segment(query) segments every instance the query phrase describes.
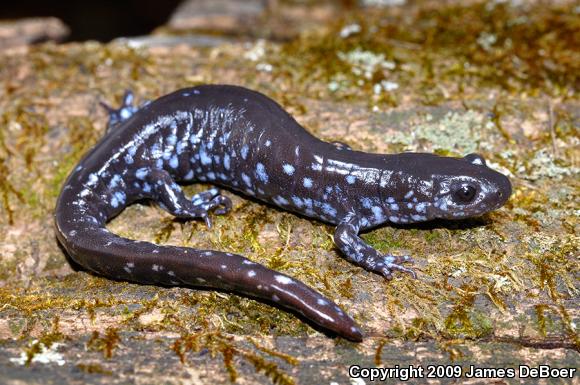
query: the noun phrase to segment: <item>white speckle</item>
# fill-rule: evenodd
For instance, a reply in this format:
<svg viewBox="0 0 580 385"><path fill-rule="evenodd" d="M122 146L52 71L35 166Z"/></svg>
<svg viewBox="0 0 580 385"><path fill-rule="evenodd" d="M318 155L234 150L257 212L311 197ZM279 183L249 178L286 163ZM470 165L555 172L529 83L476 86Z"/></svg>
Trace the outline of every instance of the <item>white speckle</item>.
<svg viewBox="0 0 580 385"><path fill-rule="evenodd" d="M64 344L58 343L52 343L49 349L41 342L35 339L31 343L29 347L31 348L35 347L35 352L30 359L29 355L26 351L22 351L18 357L8 359L11 363L21 365L27 365L30 363L35 363L48 364L55 363L59 366L63 366L66 362L62 354L57 351L59 347L64 346Z"/></svg>
<svg viewBox="0 0 580 385"><path fill-rule="evenodd" d="M272 295L272 299L274 302L278 302L280 300L278 296L275 294Z"/></svg>
<svg viewBox="0 0 580 385"><path fill-rule="evenodd" d="M325 300L321 298L320 298L318 299L317 300L317 304L323 306L329 305L327 304L329 303Z"/></svg>
<svg viewBox="0 0 580 385"><path fill-rule="evenodd" d="M268 179L268 175L266 172L265 166L261 163L257 163L256 166L256 174L258 179L264 183L267 183L269 178Z"/></svg>
<svg viewBox="0 0 580 385"><path fill-rule="evenodd" d="M347 177L346 175L346 180L348 184L354 184L356 180L356 177L352 175L348 175Z"/></svg>
<svg viewBox="0 0 580 385"><path fill-rule="evenodd" d="M389 205L390 210L393 211L398 211L399 209L399 208L398 204L394 203L393 203Z"/></svg>
<svg viewBox="0 0 580 385"><path fill-rule="evenodd" d="M241 263L243 264L250 265L255 265L256 263L249 260L245 260Z"/></svg>
<svg viewBox="0 0 580 385"><path fill-rule="evenodd" d="M396 200L392 197L388 197L387 200L388 203L394 203L395 201Z"/></svg>
<svg viewBox="0 0 580 385"><path fill-rule="evenodd" d="M399 218L396 216L389 216L389 221L394 223L398 223L399 222Z"/></svg>
<svg viewBox="0 0 580 385"><path fill-rule="evenodd" d="M304 178L303 181L303 186L307 188L311 188L313 184L312 179L308 178Z"/></svg>
<svg viewBox="0 0 580 385"><path fill-rule="evenodd" d="M271 145L271 141L269 140L268 139L265 143L265 146L268 147Z"/></svg>
<svg viewBox="0 0 580 385"><path fill-rule="evenodd" d="M112 207L117 208L119 205L118 199L114 196L111 199L110 204Z"/></svg>
<svg viewBox="0 0 580 385"><path fill-rule="evenodd" d="M206 256L212 256L213 254L213 252L209 251L205 251L203 254Z"/></svg>
<svg viewBox="0 0 580 385"><path fill-rule="evenodd" d="M222 269L225 270L229 267L227 265L223 264L219 267Z"/></svg>
<svg viewBox="0 0 580 385"><path fill-rule="evenodd" d="M407 199L411 198L412 195L413 197L414 192L415 191L411 190L409 191L405 194L404 198Z"/></svg>
<svg viewBox="0 0 580 385"><path fill-rule="evenodd" d="M288 175L293 175L293 174L295 170L294 166L293 166L289 164L284 164L283 167L284 172Z"/></svg>
<svg viewBox="0 0 580 385"><path fill-rule="evenodd" d="M413 204L411 203L407 203L407 207L408 209L412 209L413 208Z"/></svg>
<svg viewBox="0 0 580 385"><path fill-rule="evenodd" d="M155 264L152 265L152 270L157 272L158 270L159 272L159 266Z"/></svg>
<svg viewBox="0 0 580 385"><path fill-rule="evenodd" d="M202 278L198 278L200 277L196 278L196 279L199 283L203 283L207 281L206 280Z"/></svg>
<svg viewBox="0 0 580 385"><path fill-rule="evenodd" d="M277 282L285 285L293 283L294 281L290 278L286 276L280 275L275 275L275 277L274 277Z"/></svg>
<svg viewBox="0 0 580 385"><path fill-rule="evenodd" d="M345 26L342 28L339 34L341 38L346 38L361 31L361 26L358 24L354 23Z"/></svg>
<svg viewBox="0 0 580 385"><path fill-rule="evenodd" d="M173 271L169 271L166 273L170 276L175 276L175 273Z"/></svg>
<svg viewBox="0 0 580 385"><path fill-rule="evenodd" d="M256 272L254 270L250 270L249 272L248 270L248 274L247 272L248 277L252 277L256 276Z"/></svg>

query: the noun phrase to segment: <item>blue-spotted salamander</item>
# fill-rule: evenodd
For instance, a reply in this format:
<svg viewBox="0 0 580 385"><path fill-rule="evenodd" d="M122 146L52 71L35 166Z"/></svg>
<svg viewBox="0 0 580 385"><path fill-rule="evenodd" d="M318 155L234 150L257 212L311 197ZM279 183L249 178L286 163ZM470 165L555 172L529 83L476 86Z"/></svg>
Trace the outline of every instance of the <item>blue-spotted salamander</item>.
<svg viewBox="0 0 580 385"><path fill-rule="evenodd" d="M237 255L218 251L159 245L122 238L106 230L105 223L134 201L145 199L152 200L169 213L180 218L201 218L211 227L210 213L224 214L231 209L231 201L215 187L187 198L178 183L204 182L234 190L289 211L335 225L334 242L346 259L365 269L391 278L393 271L403 271L415 276L414 271L401 264L412 261L408 256L385 255L372 248L359 237L359 232L388 222L400 224L426 221L436 218L458 219L480 215L503 206L511 193L511 185L507 177L489 168L481 156L473 153L462 158L443 157L427 153L377 154L355 151L342 143L327 143L311 135L275 102L262 94L241 87L224 85L206 85L177 91L138 108L134 107L131 94L127 93L120 109L108 108L110 117L108 132L83 158L65 182L57 202L55 216L57 237L74 261L94 273L112 278L147 284L194 286L223 289L272 302L298 313L329 331L353 341L362 341L362 333L351 317L341 310L335 303L299 281Z"/></svg>

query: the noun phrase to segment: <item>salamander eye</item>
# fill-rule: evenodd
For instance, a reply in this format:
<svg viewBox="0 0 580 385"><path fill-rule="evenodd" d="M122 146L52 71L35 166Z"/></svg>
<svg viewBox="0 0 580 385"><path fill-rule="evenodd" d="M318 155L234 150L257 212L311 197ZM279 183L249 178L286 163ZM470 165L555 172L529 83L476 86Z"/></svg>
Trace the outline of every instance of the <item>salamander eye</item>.
<svg viewBox="0 0 580 385"><path fill-rule="evenodd" d="M466 184L462 184L453 194L453 197L456 202L460 204L466 204L472 202L476 194L476 188L470 185Z"/></svg>

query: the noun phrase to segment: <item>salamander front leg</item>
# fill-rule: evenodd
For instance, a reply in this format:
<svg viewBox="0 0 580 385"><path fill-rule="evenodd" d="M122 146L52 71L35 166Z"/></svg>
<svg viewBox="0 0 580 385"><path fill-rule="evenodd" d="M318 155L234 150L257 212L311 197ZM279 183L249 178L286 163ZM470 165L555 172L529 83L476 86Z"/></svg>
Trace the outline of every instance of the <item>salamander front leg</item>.
<svg viewBox="0 0 580 385"><path fill-rule="evenodd" d="M361 226L360 219L353 214L351 214L340 223L337 227L334 236L334 244L338 247L348 260L368 270L381 274L388 279L392 279L393 271L397 271L406 272L416 279L416 273L412 269L402 266L402 263L411 263L414 261L408 256L394 256L390 254L383 255L363 241L358 235Z"/></svg>
<svg viewBox="0 0 580 385"><path fill-rule="evenodd" d="M215 188L196 194L190 200L185 196L180 186L176 184L168 172L164 170L157 169L151 171L147 179L153 187L151 193L151 198L157 201L160 207L176 217L189 219L200 218L204 219L207 226L211 228L212 224L208 213L213 210L215 214L221 215L226 213L231 209L232 204L230 199L220 194L219 190Z"/></svg>

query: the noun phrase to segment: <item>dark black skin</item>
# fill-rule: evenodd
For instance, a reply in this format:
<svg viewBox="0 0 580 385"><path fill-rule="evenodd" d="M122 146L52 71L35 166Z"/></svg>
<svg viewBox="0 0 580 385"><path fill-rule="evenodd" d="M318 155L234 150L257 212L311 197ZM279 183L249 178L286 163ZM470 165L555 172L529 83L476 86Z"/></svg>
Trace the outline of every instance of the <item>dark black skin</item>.
<svg viewBox="0 0 580 385"><path fill-rule="evenodd" d="M474 153L459 159L426 154L407 153L394 155L371 154L352 150L342 143L326 143L312 136L276 103L259 93L235 86L200 86L167 95L139 109L130 106L130 96L119 110L109 109L111 127L105 137L88 152L68 178L58 199L55 214L57 237L74 261L89 270L108 277L148 284L199 286L229 290L271 301L297 312L323 328L353 341L362 341L362 333L353 320L331 301L302 283L237 255L216 251L164 246L121 238L107 231L104 224L136 200L151 199L174 216L188 219L201 218L211 227L210 214L226 214L232 203L215 188L190 198L185 197L177 182L207 182L246 194L284 209L336 225L335 243L349 261L390 278L394 271L414 272L401 264L411 260L406 256L382 255L358 238L358 232L387 222L412 223L438 218L459 219L483 214L503 205L511 193L511 184L505 176L487 167L483 159Z"/></svg>

